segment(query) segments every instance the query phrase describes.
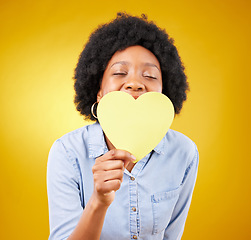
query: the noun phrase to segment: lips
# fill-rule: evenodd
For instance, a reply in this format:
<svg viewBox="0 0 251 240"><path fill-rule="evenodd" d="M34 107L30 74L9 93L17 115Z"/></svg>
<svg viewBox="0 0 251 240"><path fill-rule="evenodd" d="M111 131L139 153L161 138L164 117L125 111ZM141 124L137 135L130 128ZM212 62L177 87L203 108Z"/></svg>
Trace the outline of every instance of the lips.
<svg viewBox="0 0 251 240"><path fill-rule="evenodd" d="M124 91L127 93L132 96L135 100L143 94L146 92L142 92L130 91Z"/></svg>
<svg viewBox="0 0 251 240"><path fill-rule="evenodd" d="M132 97L134 97L135 101L139 96L134 96L132 94Z"/></svg>

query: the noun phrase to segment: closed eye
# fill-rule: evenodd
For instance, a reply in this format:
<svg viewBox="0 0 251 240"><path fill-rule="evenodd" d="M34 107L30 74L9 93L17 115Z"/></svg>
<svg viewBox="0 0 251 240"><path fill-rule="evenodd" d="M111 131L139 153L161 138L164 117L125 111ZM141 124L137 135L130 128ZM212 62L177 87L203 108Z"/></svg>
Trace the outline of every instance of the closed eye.
<svg viewBox="0 0 251 240"><path fill-rule="evenodd" d="M117 72L112 74L116 76L117 75L126 75L128 73L122 72Z"/></svg>
<svg viewBox="0 0 251 240"><path fill-rule="evenodd" d="M148 75L144 76L144 77L152 79L156 79L158 78Z"/></svg>

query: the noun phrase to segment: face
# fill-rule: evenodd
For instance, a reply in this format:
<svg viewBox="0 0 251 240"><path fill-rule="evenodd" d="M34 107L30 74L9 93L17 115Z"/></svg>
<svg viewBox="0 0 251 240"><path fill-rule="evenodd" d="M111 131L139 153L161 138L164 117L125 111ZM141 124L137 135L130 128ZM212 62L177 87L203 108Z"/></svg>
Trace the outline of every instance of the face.
<svg viewBox="0 0 251 240"><path fill-rule="evenodd" d="M123 91L128 93L136 99L141 95L147 92L162 92L162 78L160 66L159 62L153 53L141 46L132 46L121 51L117 51L112 57L108 63L103 76L100 89L97 96L97 103L106 94L112 91Z"/></svg>

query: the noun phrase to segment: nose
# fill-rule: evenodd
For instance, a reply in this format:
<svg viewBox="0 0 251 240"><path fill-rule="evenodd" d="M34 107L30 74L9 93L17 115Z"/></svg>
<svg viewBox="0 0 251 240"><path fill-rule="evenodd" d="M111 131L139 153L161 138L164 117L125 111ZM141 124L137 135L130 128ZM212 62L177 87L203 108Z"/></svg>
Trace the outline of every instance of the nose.
<svg viewBox="0 0 251 240"><path fill-rule="evenodd" d="M144 85L141 81L134 76L130 78L129 78L124 85L124 87L126 90L133 91L143 91L145 90L145 86Z"/></svg>

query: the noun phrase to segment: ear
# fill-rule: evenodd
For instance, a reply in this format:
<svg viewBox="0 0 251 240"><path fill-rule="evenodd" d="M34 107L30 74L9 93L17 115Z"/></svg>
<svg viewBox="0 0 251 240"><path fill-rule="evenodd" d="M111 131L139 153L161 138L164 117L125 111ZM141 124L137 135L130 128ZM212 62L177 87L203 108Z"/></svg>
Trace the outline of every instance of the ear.
<svg viewBox="0 0 251 240"><path fill-rule="evenodd" d="M103 96L101 89L100 89L97 95L97 103L98 101L98 104Z"/></svg>

